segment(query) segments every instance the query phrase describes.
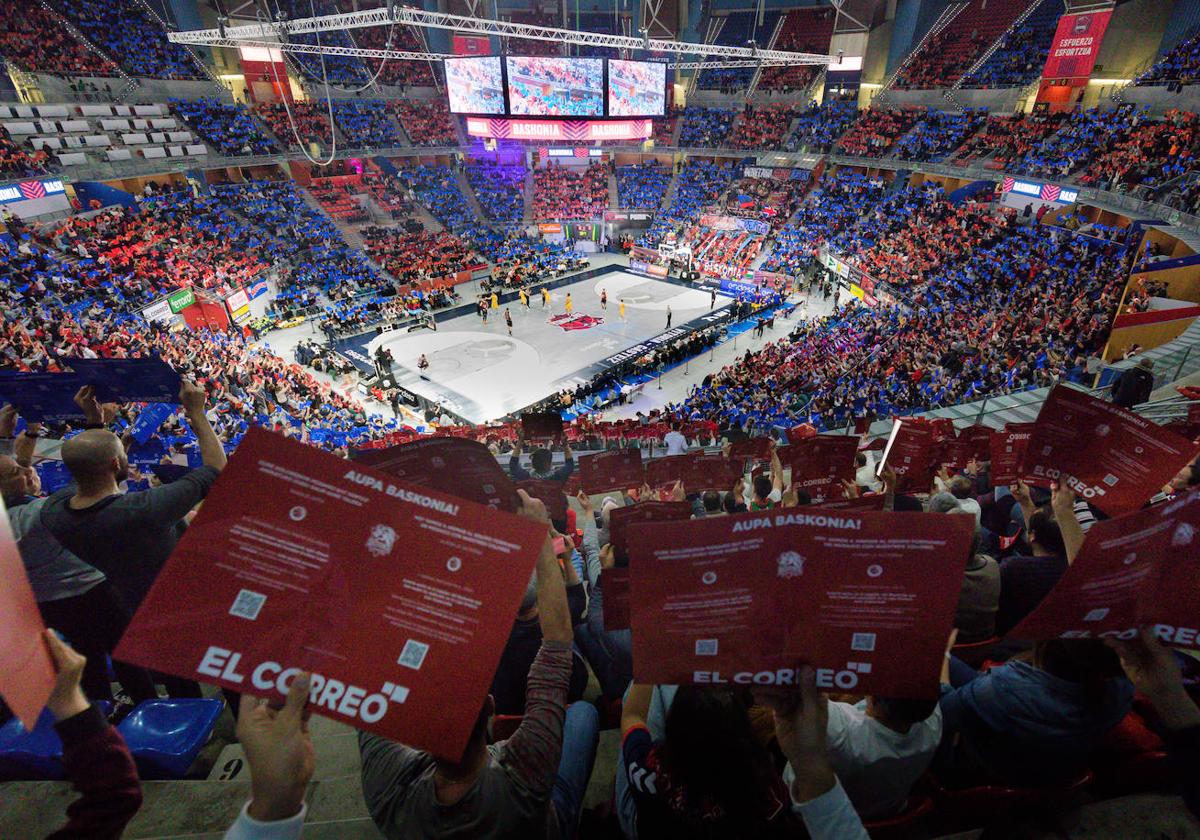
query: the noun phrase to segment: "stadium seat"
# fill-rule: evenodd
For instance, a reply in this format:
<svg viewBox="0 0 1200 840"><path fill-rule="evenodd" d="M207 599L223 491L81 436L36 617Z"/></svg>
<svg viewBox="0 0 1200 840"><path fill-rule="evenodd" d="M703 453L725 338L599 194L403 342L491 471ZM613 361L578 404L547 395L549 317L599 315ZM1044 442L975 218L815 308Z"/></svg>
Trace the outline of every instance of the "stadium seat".
<svg viewBox="0 0 1200 840"><path fill-rule="evenodd" d="M514 734L524 719L524 715L495 715L492 721L492 743L497 743L508 739Z"/></svg>
<svg viewBox="0 0 1200 840"><path fill-rule="evenodd" d="M997 818L1008 818L1035 811L1067 804L1094 782L1094 775L1090 770L1086 770L1068 782L1035 787L1021 787L998 785L985 785L963 788L948 788L930 772L924 777L939 811L952 821L970 820L974 824L983 824Z"/></svg>
<svg viewBox="0 0 1200 840"><path fill-rule="evenodd" d="M27 733L18 719L14 717L0 728L0 778L15 779L61 779L66 776L62 763L62 744L54 728L54 719L49 711L43 711L33 731Z"/></svg>
<svg viewBox="0 0 1200 840"><path fill-rule="evenodd" d="M928 796L911 796L900 813L892 817L868 821L864 821L864 825L872 840L881 840L906 835L934 809L934 803L932 798Z"/></svg>
<svg viewBox="0 0 1200 840"><path fill-rule="evenodd" d="M185 776L199 752L208 741L216 722L225 705L221 699L161 699L146 701L140 704L119 724L118 729L126 741L143 778L181 778Z"/></svg>
<svg viewBox="0 0 1200 840"><path fill-rule="evenodd" d="M951 649L951 653L965 663L978 669L986 659L993 646L1001 640L998 636L978 642L957 644Z"/></svg>

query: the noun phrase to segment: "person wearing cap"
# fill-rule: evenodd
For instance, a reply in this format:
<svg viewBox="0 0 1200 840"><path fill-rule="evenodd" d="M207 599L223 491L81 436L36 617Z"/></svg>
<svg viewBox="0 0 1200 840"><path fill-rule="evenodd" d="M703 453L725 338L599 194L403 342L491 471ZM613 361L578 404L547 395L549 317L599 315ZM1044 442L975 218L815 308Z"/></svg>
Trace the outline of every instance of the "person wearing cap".
<svg viewBox="0 0 1200 840"><path fill-rule="evenodd" d="M1148 400L1154 387L1153 361L1146 357L1140 357L1136 365L1126 370L1117 378L1112 387L1112 399L1113 403L1124 408L1131 408Z"/></svg>

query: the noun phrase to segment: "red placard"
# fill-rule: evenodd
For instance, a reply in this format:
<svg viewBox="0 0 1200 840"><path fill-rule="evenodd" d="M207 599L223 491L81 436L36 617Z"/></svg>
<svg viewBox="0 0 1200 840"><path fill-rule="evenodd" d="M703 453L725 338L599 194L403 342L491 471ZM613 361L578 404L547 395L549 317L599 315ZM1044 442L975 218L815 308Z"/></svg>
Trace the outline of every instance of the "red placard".
<svg viewBox="0 0 1200 840"><path fill-rule="evenodd" d="M931 487L935 466L932 460L934 437L934 426L909 419L895 419L881 459L877 467L876 474L881 475L885 467L890 467L897 475L897 490L901 492L928 492Z"/></svg>
<svg viewBox="0 0 1200 840"><path fill-rule="evenodd" d="M476 441L453 437L427 437L399 446L357 453L355 463L365 465L410 483L509 512L518 511L519 501L515 487L486 446Z"/></svg>
<svg viewBox="0 0 1200 840"><path fill-rule="evenodd" d="M959 440L966 439L970 457L978 461L985 461L989 459L991 451L992 428L981 425L975 425L959 431Z"/></svg>
<svg viewBox="0 0 1200 840"><path fill-rule="evenodd" d="M810 424L806 423L786 430L787 441L790 445L794 445L800 442L816 436L819 432Z"/></svg>
<svg viewBox="0 0 1200 840"><path fill-rule="evenodd" d="M767 461L771 459L772 439L765 437L755 437L741 440L731 443L730 458L749 458L761 461Z"/></svg>
<svg viewBox="0 0 1200 840"><path fill-rule="evenodd" d="M969 518L916 513L854 513L814 508L796 508L674 523L636 524L630 527L631 556L630 581L634 677L638 683L695 684L795 684L795 669L802 661L816 668L819 687L892 697L936 697L943 654L954 617L974 524Z"/></svg>
<svg viewBox="0 0 1200 840"><path fill-rule="evenodd" d="M4 505L0 499L0 576L5 582L0 588L0 695L28 731L33 729L55 683L55 670L43 637L44 626L15 541Z"/></svg>
<svg viewBox="0 0 1200 840"><path fill-rule="evenodd" d="M824 509L851 510L856 511L883 511L886 501L886 495L880 494L868 494L853 498L831 499L823 502L818 506Z"/></svg>
<svg viewBox="0 0 1200 840"><path fill-rule="evenodd" d="M1200 642L1200 615L1197 611L1200 592L1200 491L1188 496L1124 516L1095 523L1089 531L1079 556L1039 606L1009 633L1011 638L1026 639L1118 637L1131 639L1142 625L1152 625L1153 633L1166 643L1194 649Z"/></svg>
<svg viewBox="0 0 1200 840"><path fill-rule="evenodd" d="M784 465L791 467L791 482L797 489L807 492L814 503L818 504L828 499L841 498L845 493L840 481L853 481L855 477L855 460L858 450L858 439L850 436L834 435L820 435L795 442L778 450Z"/></svg>
<svg viewBox="0 0 1200 840"><path fill-rule="evenodd" d="M455 761L460 757L488 690L546 531L543 525L409 483L252 426L131 622L114 657L156 670L278 699L298 668L313 672L312 711Z"/></svg>
<svg viewBox="0 0 1200 840"><path fill-rule="evenodd" d="M613 548L614 560L618 565L626 565L628 561L628 528L632 523L672 521L690 519L692 511L690 503L686 501L660 501L650 500L611 509L609 513L609 541Z"/></svg>
<svg viewBox="0 0 1200 840"><path fill-rule="evenodd" d="M716 489L724 491L732 488L737 481L744 477L744 462L738 459L727 458L720 454L694 456L687 466L682 478L686 491L690 493Z"/></svg>
<svg viewBox="0 0 1200 840"><path fill-rule="evenodd" d="M993 486L1007 486L1015 483L1020 475L1019 468L1035 424L1031 423L1010 423L1001 431L991 432L990 451L990 481Z"/></svg>
<svg viewBox="0 0 1200 840"><path fill-rule="evenodd" d="M700 453L668 456L651 460L645 464L645 482L653 488L663 487L684 479L687 471L687 465L698 457Z"/></svg>
<svg viewBox="0 0 1200 840"><path fill-rule="evenodd" d="M1084 79L1091 74L1107 27L1113 12L1109 10L1074 14L1065 14L1060 18L1042 75L1046 79Z"/></svg>
<svg viewBox="0 0 1200 840"><path fill-rule="evenodd" d="M1081 497L1110 516L1138 509L1195 457L1200 449L1197 445L1132 412L1075 389L1058 385L1053 388L1042 407L1022 460L1021 475L1030 482L1045 484L1061 479Z"/></svg>
<svg viewBox="0 0 1200 840"><path fill-rule="evenodd" d="M639 487L645 480L645 476L640 449L622 449L579 457L579 471L581 486L589 493L598 493L616 489L627 489Z"/></svg>
<svg viewBox="0 0 1200 840"><path fill-rule="evenodd" d="M567 518L568 503L562 482L543 480L531 479L515 483L515 487L526 492L530 496L541 501L546 505L547 511L553 521L560 523Z"/></svg>
<svg viewBox="0 0 1200 840"><path fill-rule="evenodd" d="M527 439L540 438L557 438L563 434L564 427L563 420L560 413L555 411L547 412L530 412L523 415L520 420L523 437Z"/></svg>
<svg viewBox="0 0 1200 840"><path fill-rule="evenodd" d="M602 594L603 626L605 631L628 630L630 625L629 567L614 567L600 570L600 586Z"/></svg>

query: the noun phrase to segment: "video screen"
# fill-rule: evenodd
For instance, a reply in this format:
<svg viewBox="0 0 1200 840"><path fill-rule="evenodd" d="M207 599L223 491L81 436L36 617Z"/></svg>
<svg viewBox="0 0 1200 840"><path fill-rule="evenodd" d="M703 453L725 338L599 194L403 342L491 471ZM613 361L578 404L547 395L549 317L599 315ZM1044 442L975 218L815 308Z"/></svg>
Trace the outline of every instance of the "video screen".
<svg viewBox="0 0 1200 840"><path fill-rule="evenodd" d="M505 113L501 65L499 56L455 58L444 60L449 110L456 113L500 115Z"/></svg>
<svg viewBox="0 0 1200 840"><path fill-rule="evenodd" d="M509 57L507 62L510 115L527 116L599 117L604 115L603 86L603 60L586 58L528 57Z"/></svg>
<svg viewBox="0 0 1200 840"><path fill-rule="evenodd" d="M666 64L659 62L630 61L609 59L609 72L608 112L610 116L630 117L635 116L663 116L665 112L665 96Z"/></svg>

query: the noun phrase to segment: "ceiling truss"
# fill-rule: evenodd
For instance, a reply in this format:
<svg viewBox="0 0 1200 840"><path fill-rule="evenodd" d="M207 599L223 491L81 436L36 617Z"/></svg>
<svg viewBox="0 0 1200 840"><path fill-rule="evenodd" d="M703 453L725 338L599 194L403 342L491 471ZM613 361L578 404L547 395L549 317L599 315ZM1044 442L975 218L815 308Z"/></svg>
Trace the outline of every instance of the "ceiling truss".
<svg viewBox="0 0 1200 840"><path fill-rule="evenodd" d="M241 46L268 46L292 52L310 52L361 57L442 60L445 55L322 45L294 44L289 36L316 32L383 26L399 23L420 27L446 29L465 34L492 35L630 50L640 50L674 56L699 56L715 59L675 64L682 69L701 67L738 67L828 64L831 59L826 55L713 44L703 44L579 31L428 11L406 7L383 8L305 18L223 26L217 29L168 32L169 41L182 44L234 47Z"/></svg>

